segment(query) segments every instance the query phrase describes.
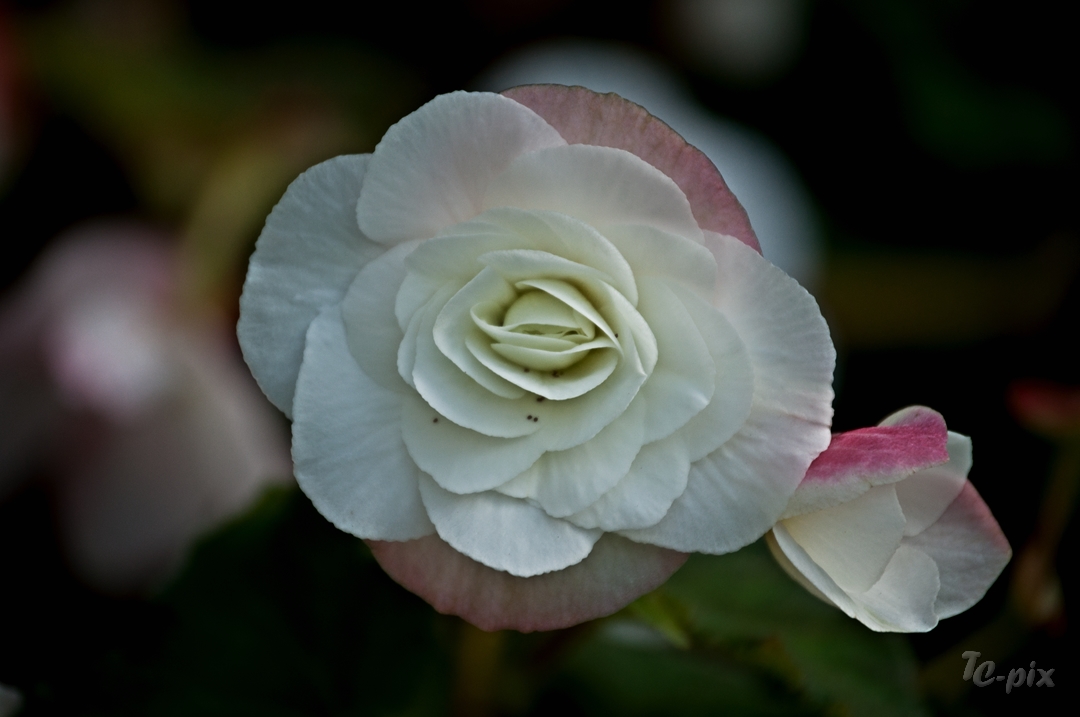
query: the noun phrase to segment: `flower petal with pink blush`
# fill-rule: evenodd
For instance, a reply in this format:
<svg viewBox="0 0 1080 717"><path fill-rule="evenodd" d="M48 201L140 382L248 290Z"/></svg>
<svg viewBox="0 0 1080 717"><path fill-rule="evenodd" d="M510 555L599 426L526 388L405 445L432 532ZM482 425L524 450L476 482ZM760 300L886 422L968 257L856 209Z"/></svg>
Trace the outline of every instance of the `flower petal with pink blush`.
<svg viewBox="0 0 1080 717"><path fill-rule="evenodd" d="M582 529L568 522L551 517L533 504L491 491L467 495L457 495L443 489L429 477L421 474L420 489L425 507L441 538L457 551L489 567L520 577L530 577L561 570L580 562L588 556L603 531Z"/></svg>
<svg viewBox="0 0 1080 717"><path fill-rule="evenodd" d="M573 145L540 150L517 158L497 179L483 200L485 209L508 206L526 209L555 211L572 216L601 230L607 225L640 224L695 240L702 236L685 195L669 177L629 152L610 148L580 145Z"/></svg>
<svg viewBox="0 0 1080 717"><path fill-rule="evenodd" d="M406 540L430 534L434 529L422 505L418 485L420 472L406 450L401 431L401 401L398 393L379 386L362 372L349 352L339 307L325 309L310 327L296 392L293 437L293 452L297 481L322 515L340 529L363 538L395 540ZM311 420L332 415L333 421ZM396 480L384 479L391 474Z"/></svg>
<svg viewBox="0 0 1080 717"><path fill-rule="evenodd" d="M614 94L599 94L580 87L545 85L525 85L501 93L532 109L558 130L568 143L618 148L631 152L672 178L688 198L696 221L703 229L735 237L755 250L761 251L745 211L730 191L714 164L699 150L690 145L665 123L649 114L645 109Z"/></svg>
<svg viewBox="0 0 1080 717"><path fill-rule="evenodd" d="M340 302L360 269L369 261L383 253L384 249L368 240L356 225L354 208L370 161L370 154L337 157L312 167L294 181L269 216L252 256L240 304L241 316L236 330L246 359L266 396L287 415L291 416L293 395L303 353L307 328L323 308Z"/></svg>
<svg viewBox="0 0 1080 717"><path fill-rule="evenodd" d="M659 586L685 562L688 555L649 545L638 544L608 533L595 544L588 558L566 569L530 578L522 578L492 569L461 554L436 536L405 542L368 542L374 556L392 578L433 605L440 613L458 615L484 630L516 629L524 632L559 629L614 613L633 600Z"/></svg>
<svg viewBox="0 0 1080 717"><path fill-rule="evenodd" d="M875 631L922 632L932 629L939 620L956 614L977 603L1007 563L1012 552L992 516L965 476L971 466L971 444L969 438L947 431L947 462L933 463L945 424L938 413L913 406L885 419L879 432L856 431L836 436L838 454L814 465L806 479L829 485L828 469L836 470L841 488L832 494L832 498L853 486L866 485L852 500L782 519L773 529L769 544L781 565L801 583ZM896 479L891 472L917 464L920 459L928 464ZM885 455L884 465L863 452L872 452L875 446Z"/></svg>
<svg viewBox="0 0 1080 717"><path fill-rule="evenodd" d="M943 417L933 409L918 406L907 408L888 417L879 426L855 430L835 435L828 447L811 465L781 517L786 518L835 506L856 498L873 486L898 482L920 470L944 463L950 458L947 448L948 434Z"/></svg>
<svg viewBox="0 0 1080 717"><path fill-rule="evenodd" d="M375 149L356 209L360 229L375 242L392 244L411 239L426 239L436 235L444 228L470 219L480 212L483 199L494 179L519 156L540 149L565 145L565 140L546 122L525 106L495 94L455 92L437 97L390 128Z"/></svg>
<svg viewBox="0 0 1080 717"><path fill-rule="evenodd" d="M965 483L960 493L936 522L924 531L906 541L930 556L938 565L941 585L934 607L939 618L947 618L966 610L980 600L1011 558L1011 548L991 512L970 482Z"/></svg>

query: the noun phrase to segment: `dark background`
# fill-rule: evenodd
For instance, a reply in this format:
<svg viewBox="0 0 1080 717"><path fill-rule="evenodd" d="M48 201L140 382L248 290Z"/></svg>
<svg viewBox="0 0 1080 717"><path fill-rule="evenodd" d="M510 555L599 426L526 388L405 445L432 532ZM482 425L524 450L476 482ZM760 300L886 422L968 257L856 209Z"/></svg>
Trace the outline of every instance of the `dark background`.
<svg viewBox="0 0 1080 717"><path fill-rule="evenodd" d="M805 20L795 60L774 76L758 81L711 72L684 52L669 25L670 2L448 0L374 3L309 0L288 7L240 0L191 0L170 10L190 43L219 58L254 56L287 46L357 47L396 80L393 109L364 115L371 131L354 148L368 152L383 127L436 94L462 88L504 54L529 43L566 36L627 43L659 56L684 78L703 107L762 132L786 153L808 186L824 227L825 261L818 295L839 343L835 430L871 425L903 405L924 404L943 412L951 428L974 438L975 466L971 476L1018 554L1032 534L1057 444L1024 429L1008 408L1010 385L1031 377L1080 386L1078 249L1077 98L1076 25L1067 2L823 0L805 3ZM141 678L140 665L189 648L161 646L198 599L178 590L157 601L99 596L71 578L52 538L52 519L45 491L31 486L0 506L0 615L0 681L20 686L28 696L27 714L82 714L73 695L81 690L94 714L108 714L151 681L166 693L181 676ZM10 287L58 232L91 217L130 213L164 225L177 222L178 213L146 206L117 147L27 62L21 92L25 116L20 163L0 196L0 287ZM336 535L324 535L307 503L287 502L285 528L359 566L351 579L307 566L323 591L315 610L331 625L350 606L329 603L362 593L366 602L350 609L404 611L398 624L430 620L426 605L404 596ZM1076 527L1068 528L1056 553L1065 609L1048 625L1029 626L1000 664L1025 666L1030 659L1057 668L1056 697L1069 699L1072 688L1068 617L1076 602ZM393 676L372 645L386 644L394 663L438 675L450 623L437 621L434 632L357 636L373 656L366 668ZM1005 610L1012 569L1007 569L980 605L909 643L924 664L958 644ZM976 689L945 712L1029 710L1035 696ZM56 10L60 2L6 2L5 12L16 31ZM576 696L554 690L522 712L553 708L591 711ZM876 294L859 294L859 276L883 277ZM863 317L879 308L884 319L870 332ZM362 579L378 589L337 583ZM390 713L373 704L367 714Z"/></svg>

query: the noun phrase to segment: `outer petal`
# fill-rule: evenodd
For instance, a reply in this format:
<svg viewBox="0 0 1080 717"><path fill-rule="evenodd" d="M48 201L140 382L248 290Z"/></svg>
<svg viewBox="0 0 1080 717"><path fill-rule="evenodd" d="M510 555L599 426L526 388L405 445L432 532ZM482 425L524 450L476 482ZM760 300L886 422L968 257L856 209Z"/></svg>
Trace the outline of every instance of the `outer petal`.
<svg viewBox="0 0 1080 717"><path fill-rule="evenodd" d="M430 534L434 529L425 512L418 489L419 470L404 447L401 428L401 395L376 384L360 370L348 349L339 307L326 308L310 326L296 393L293 432L293 452L297 481L319 511L338 528L363 538L405 540Z"/></svg>
<svg viewBox="0 0 1080 717"><path fill-rule="evenodd" d="M669 177L629 152L605 147L574 145L544 149L520 156L493 183L483 201L484 209L508 206L534 210L550 210L573 216L602 231L605 225L642 224L699 241L702 234L683 192Z"/></svg>
<svg viewBox="0 0 1080 717"><path fill-rule="evenodd" d="M690 462L695 462L715 451L732 437L746 421L753 405L754 383L754 372L749 352L731 324L722 314L685 288L672 284L671 287L681 299L705 342L715 365L714 392L708 405L679 430L677 435L684 445Z"/></svg>
<svg viewBox="0 0 1080 717"><path fill-rule="evenodd" d="M445 489L457 493L474 493L495 488L526 470L544 454L544 445L533 436L510 438L495 438L460 426L436 412L417 395L403 396L402 433L406 447L419 468L429 474Z"/></svg>
<svg viewBox="0 0 1080 717"><path fill-rule="evenodd" d="M397 364L398 349L404 337L395 315L395 300L405 275L404 259L415 246L416 242L408 242L394 247L367 264L357 275L344 297L341 310L350 351L365 374L387 389L398 390L404 388Z"/></svg>
<svg viewBox="0 0 1080 717"><path fill-rule="evenodd" d="M598 527L608 531L644 528L655 524L663 518L676 498L682 494L686 487L690 466L685 447L677 435L645 445L634 459L629 471L618 484L587 508L570 517L575 524L589 528Z"/></svg>
<svg viewBox="0 0 1080 717"><path fill-rule="evenodd" d="M687 488L662 521L648 529L623 532L627 537L680 550L719 554L736 550L761 536L775 523L813 459L827 447L832 410L832 374L836 357L827 327L813 298L796 282L736 239L705 233L720 268L714 305L730 322L746 346L754 373L754 398L749 417L736 434L719 449L692 465Z"/></svg>
<svg viewBox="0 0 1080 717"><path fill-rule="evenodd" d="M686 238L643 225L605 226L605 235L618 249L632 269L634 276L639 280L644 277L662 277L675 280L692 288L703 296L710 296L714 288L717 268L715 258L707 248Z"/></svg>
<svg viewBox="0 0 1080 717"><path fill-rule="evenodd" d="M948 463L919 471L894 486L906 519L905 535L910 536L918 534L937 521L959 494L967 481L966 477L972 465L972 451L971 440L967 437L949 431L948 438Z"/></svg>
<svg viewBox="0 0 1080 717"><path fill-rule="evenodd" d="M859 611L855 617L875 631L904 632L926 632L937 625L938 620L934 610L934 600L940 586L938 566L923 552L909 545L902 544L897 549L880 580L871 588L862 594L853 596Z"/></svg>
<svg viewBox="0 0 1080 717"><path fill-rule="evenodd" d="M821 511L785 520L783 524L786 530L818 565L822 567L841 588L849 592L863 592L870 589L882 576L903 538L904 516L893 486L878 486L853 500Z"/></svg>
<svg viewBox="0 0 1080 717"><path fill-rule="evenodd" d="M582 87L566 87L555 85L531 85L509 89L502 94L531 108L556 128L568 143L613 147L631 152L672 178L688 198L697 223L704 229L735 237L760 253L760 248L745 211L732 194L712 162L699 150L690 145L668 126L641 107L612 93L601 95Z"/></svg>
<svg viewBox="0 0 1080 717"><path fill-rule="evenodd" d="M851 597L837 585L827 573L811 559L806 552L787 531L782 521L775 526L770 534L770 546L775 540L776 546L786 559L778 562L800 583L809 582L814 588L810 592L836 606L850 617L857 618L857 609Z"/></svg>
<svg viewBox="0 0 1080 717"><path fill-rule="evenodd" d="M639 306L642 316L649 324L656 338L658 349L658 359L655 368L639 393L639 400L644 400L648 406L644 442L649 443L671 435L708 406L714 394L716 368L708 347L686 307L664 282L656 279L643 279L639 284L641 299Z"/></svg>
<svg viewBox="0 0 1080 717"><path fill-rule="evenodd" d="M340 156L312 167L294 180L268 218L251 259L240 305L241 311L237 331L244 357L263 391L273 403L287 415L291 415L294 389L304 350L304 338L308 327L322 308L339 303L362 266L385 250L365 237L356 225L355 206L371 155Z"/></svg>
<svg viewBox="0 0 1080 717"><path fill-rule="evenodd" d="M658 587L685 562L687 555L649 545L641 545L609 534L602 537L585 560L564 570L528 578L522 578L491 569L459 553L436 536L405 542L369 542L372 552L381 565L395 580L433 605L439 612L457 615L485 630L513 629L525 632L559 629L611 614L638 597Z"/></svg>
<svg viewBox="0 0 1080 717"><path fill-rule="evenodd" d="M621 416L608 425L589 441L568 450L547 452L524 474L515 478L513 482L531 486L527 496L553 517L564 518L591 504L626 476L641 448L645 421L645 404L634 400ZM504 489L500 490L508 495L515 495Z"/></svg>
<svg viewBox="0 0 1080 717"><path fill-rule="evenodd" d="M1011 558L1011 549L993 516L970 482L965 482L961 492L944 513L932 526L916 536L905 539L905 543L923 551L935 561L939 570L941 586L934 607L938 618L947 618L962 612L978 602Z"/></svg>
<svg viewBox="0 0 1080 717"><path fill-rule="evenodd" d="M492 568L521 577L530 577L566 568L587 558L602 531L582 529L566 521L552 518L532 504L491 491L468 495L458 495L445 490L426 475L422 475L420 485L423 502L440 536L456 550Z"/></svg>
<svg viewBox="0 0 1080 717"><path fill-rule="evenodd" d="M781 517L786 518L839 505L853 499L873 486L900 481L915 472L948 461L946 424L941 415L929 408L914 405L892 415L876 427L859 429L834 435L828 448L814 460Z"/></svg>
<svg viewBox="0 0 1080 717"><path fill-rule="evenodd" d="M495 94L456 92L437 97L390 128L376 148L356 209L359 226L374 241L391 244L410 239L434 237L443 228L466 220L476 215L492 181L518 156L538 149L566 144L557 132L535 113L521 105Z"/></svg>

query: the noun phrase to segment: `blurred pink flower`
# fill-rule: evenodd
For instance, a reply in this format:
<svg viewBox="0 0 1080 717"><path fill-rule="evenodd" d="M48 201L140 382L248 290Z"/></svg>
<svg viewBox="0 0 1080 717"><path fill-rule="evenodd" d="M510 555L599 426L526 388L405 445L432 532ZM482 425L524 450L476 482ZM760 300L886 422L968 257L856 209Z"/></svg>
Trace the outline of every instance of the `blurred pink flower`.
<svg viewBox="0 0 1080 717"><path fill-rule="evenodd" d="M835 435L828 449L815 460L767 540L775 557L789 574L812 593L877 631L922 632L934 628L939 620L964 611L980 600L1012 556L1008 543L984 502L966 477L972 464L970 438L948 431L940 413L916 405L897 412L877 426Z"/></svg>
<svg viewBox="0 0 1080 717"><path fill-rule="evenodd" d="M1080 387L1068 386L1037 380L1023 380L1014 382L1009 388L1008 399L1013 414L1021 424L1032 431L1053 439L1080 439Z"/></svg>
<svg viewBox="0 0 1080 717"><path fill-rule="evenodd" d="M63 542L74 569L90 583L109 592L145 589L160 583L179 565L194 538L247 506L265 485L290 479L291 471L283 429L236 355L224 322L207 312L183 311L177 298L179 265L175 251L160 237L138 226L109 224L73 232L45 253L27 279L0 309L0 496L32 469L42 467L51 482Z"/></svg>

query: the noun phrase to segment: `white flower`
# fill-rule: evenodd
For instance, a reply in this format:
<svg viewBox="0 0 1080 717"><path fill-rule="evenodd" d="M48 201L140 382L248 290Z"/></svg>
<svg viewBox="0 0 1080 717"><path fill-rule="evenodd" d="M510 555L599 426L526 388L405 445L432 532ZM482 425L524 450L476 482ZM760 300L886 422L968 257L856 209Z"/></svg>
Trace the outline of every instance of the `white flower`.
<svg viewBox="0 0 1080 717"><path fill-rule="evenodd" d="M545 84L496 94L458 93L440 96L390 129L372 155L339 157L314 167L294 182L267 221L248 270L238 330L245 357L266 394L293 420L293 452L298 482L320 511L339 528L371 541L376 558L393 577L443 611L456 613L485 628L550 629L609 613L665 580L692 550L724 554L757 539L773 525L812 459L828 445L835 352L815 301L796 283L761 257L744 213L709 160L641 108L615 96Z"/></svg>
<svg viewBox="0 0 1080 717"><path fill-rule="evenodd" d="M885 419L878 427L838 434L814 463L767 540L774 555L787 572L811 592L877 631L923 632L934 628L939 620L963 612L980 600L1012 556L1009 545L986 505L966 477L972 465L971 439L948 431L941 415L925 407L909 407Z"/></svg>

